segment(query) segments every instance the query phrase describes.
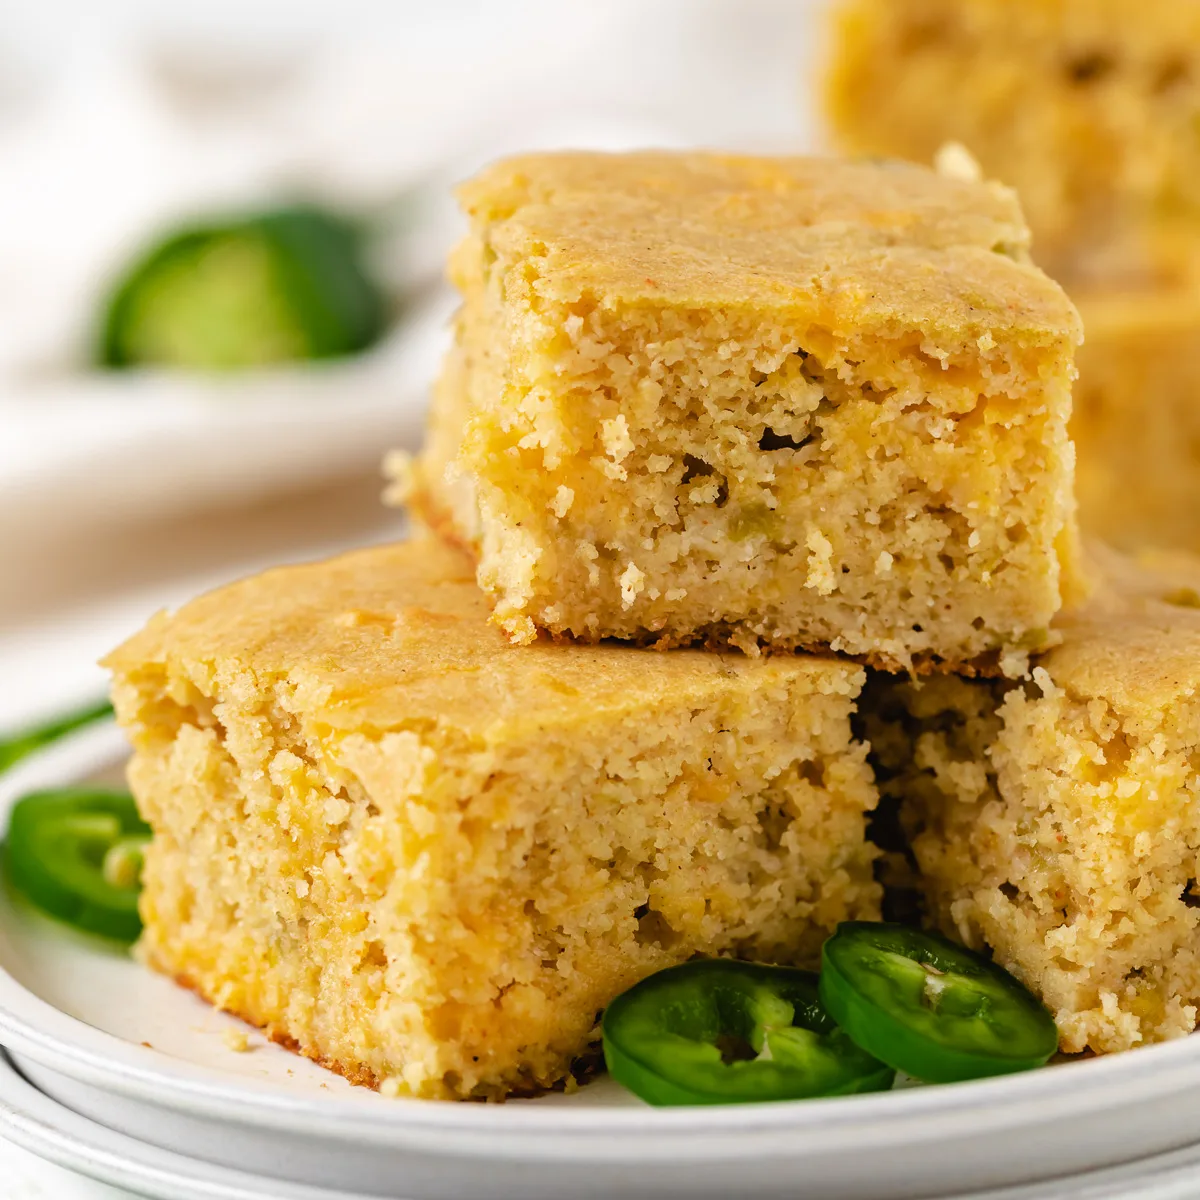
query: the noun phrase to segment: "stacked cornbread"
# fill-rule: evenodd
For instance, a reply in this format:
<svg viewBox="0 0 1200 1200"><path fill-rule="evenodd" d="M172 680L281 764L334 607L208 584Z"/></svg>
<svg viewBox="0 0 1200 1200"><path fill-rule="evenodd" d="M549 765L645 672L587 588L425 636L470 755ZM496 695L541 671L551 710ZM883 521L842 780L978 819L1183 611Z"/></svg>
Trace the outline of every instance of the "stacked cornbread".
<svg viewBox="0 0 1200 1200"><path fill-rule="evenodd" d="M1029 236L1011 191L910 166L649 153L530 156L495 165L462 191L472 228L453 261L464 301L420 460L399 465L403 493L440 536L264 574L162 615L110 657L117 709L135 744L130 783L156 835L146 859L142 953L149 963L357 1081L421 1097L493 1097L555 1085L593 1045L597 1016L612 997L645 974L701 952L806 964L839 921L881 911L867 820L882 790L908 833L939 921L970 940L985 940L1056 1007L1069 1047L1107 1048L1190 1029L1200 978L1188 969L1189 904L1156 939L1124 899L1138 864L1171 887L1200 850L1187 765L1200 749L1185 628L1195 615L1159 598L1163 582L1102 583L1086 607L1059 611L1083 593L1072 518L1072 448L1066 434L1079 317L1061 289L1029 262ZM1123 805L1132 788L1156 797L1156 825L1175 830L1175 860L1131 824L1080 816L1093 794ZM1111 615L1138 609L1144 637Z"/></svg>
<svg viewBox="0 0 1200 1200"><path fill-rule="evenodd" d="M1200 456L1196 397L1200 396L1200 160L1200 2L1194 0L841 0L829 80L829 108L838 144L849 153L893 155L925 162L947 141L961 142L991 176L1017 187L1035 234L1038 260L1067 287L1083 316L1088 339L1080 355L1072 432L1079 451L1079 504L1083 527L1127 549L1147 544L1200 550Z"/></svg>

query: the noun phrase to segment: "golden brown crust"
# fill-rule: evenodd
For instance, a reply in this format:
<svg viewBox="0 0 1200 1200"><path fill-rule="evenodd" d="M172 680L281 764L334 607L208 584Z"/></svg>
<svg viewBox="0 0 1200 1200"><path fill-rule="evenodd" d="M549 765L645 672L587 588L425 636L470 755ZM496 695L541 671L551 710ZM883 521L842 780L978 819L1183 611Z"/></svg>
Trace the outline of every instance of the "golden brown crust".
<svg viewBox="0 0 1200 1200"><path fill-rule="evenodd" d="M1123 556L1094 541L1087 548L1097 585L1088 602L1062 613L1056 623L1064 641L1042 660L1052 682L1077 700L1102 699L1123 716L1157 721L1173 706L1193 700L1200 671L1200 560L1183 552L1147 552L1136 558Z"/></svg>
<svg viewBox="0 0 1200 1200"><path fill-rule="evenodd" d="M955 675L970 678L1004 678L999 651L967 661L950 661L929 653L917 653L908 662L883 654L849 654L835 651L828 642L791 638L774 639L748 638L745 632L734 626L721 624L702 627L693 634L685 636L647 632L628 639L619 639L621 644L662 651L699 648L714 652L734 650L752 655L783 656L800 654L839 658L885 672L917 676L938 674ZM591 637L545 627L538 627L554 644L602 645L614 639ZM748 641L752 648L747 652Z"/></svg>
<svg viewBox="0 0 1200 1200"><path fill-rule="evenodd" d="M633 303L730 304L789 308L838 330L886 324L918 316L925 331L943 327L1026 337L1036 342L1080 338L1079 316L1061 289L1027 261L1028 232L1015 193L999 185L949 178L909 163L806 157L755 157L703 152L646 152L620 154L576 152L526 155L498 162L459 189L462 206L475 221L491 221L493 241L503 257L526 245L541 260L542 288L550 278L565 291L592 290ZM669 239L655 234L669 226Z"/></svg>
<svg viewBox="0 0 1200 1200"><path fill-rule="evenodd" d="M1070 589L1071 450L1066 433L1078 317L1063 291L1028 262L1020 208L1011 192L906 165L693 153L564 154L525 156L491 166L460 192L472 226L451 264L464 300L432 408L426 450L402 477L433 528L448 542L478 539L478 583L493 598L496 623L516 644L529 645L541 629L671 646L831 647L894 670L1021 671Z"/></svg>
<svg viewBox="0 0 1200 1200"><path fill-rule="evenodd" d="M358 1064L345 1064L322 1056L318 1053L307 1050L293 1037L271 1023L257 1018L249 1012L219 1002L207 993L199 982L186 973L168 969L165 973L179 986L190 991L206 1003L260 1031L272 1042L293 1053L308 1059L348 1080L351 1084L377 1090L381 1082L371 1071Z"/></svg>
<svg viewBox="0 0 1200 1200"><path fill-rule="evenodd" d="M752 662L718 662L696 650L672 655L652 670L634 646L574 644L570 652L546 639L514 656L503 632L488 620L492 610L475 583L472 559L434 539L356 551L326 562L279 568L200 597L173 614L161 614L105 660L117 677L114 693L119 702L130 683L152 676L214 671L224 687L251 675L263 689L285 679L287 691L303 698L308 716L335 731L429 729L428 740L476 738L494 746L521 739L532 722L548 729L579 721L579 712L561 705L562 687L590 696L589 715L624 710L634 697L652 693L666 697L726 687L728 674L755 671ZM806 678L814 688L845 677L846 663L816 658L780 665L781 672Z"/></svg>
<svg viewBox="0 0 1200 1200"><path fill-rule="evenodd" d="M1130 561L1094 545L1088 548L1098 585L1089 601L1055 622L1063 641L1040 660L1026 685L991 687L948 678L912 684L874 676L858 710L885 796L901 799L899 828L907 832L932 920L947 934L994 952L995 959L1033 988L1056 1016L1063 1050L1110 1052L1193 1032L1200 977L1200 911L1194 906L1195 864L1200 842L1197 764L1200 742L1200 562L1178 553Z"/></svg>

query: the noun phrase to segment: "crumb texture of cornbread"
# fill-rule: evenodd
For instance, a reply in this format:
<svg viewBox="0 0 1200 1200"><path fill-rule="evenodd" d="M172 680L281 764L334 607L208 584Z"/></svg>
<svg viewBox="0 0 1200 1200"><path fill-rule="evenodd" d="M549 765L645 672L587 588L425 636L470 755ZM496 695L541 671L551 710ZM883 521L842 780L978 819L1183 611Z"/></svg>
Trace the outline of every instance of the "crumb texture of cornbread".
<svg viewBox="0 0 1200 1200"><path fill-rule="evenodd" d="M699 953L745 955L762 961L811 962L838 921L879 913L864 816L877 800L863 745L852 738L849 717L865 673L848 662L547 644L514 651L491 623L468 558L433 540L359 552L326 563L276 570L198 599L173 615L161 614L109 658L118 713L134 744L129 783L155 834L145 860L141 954L150 964L355 1081L422 1097L491 1097L554 1086L595 1042L597 1014L613 996L651 972Z"/></svg>
<svg viewBox="0 0 1200 1200"><path fill-rule="evenodd" d="M1200 214L1200 143L1195 126L1200 103L1200 4L1195 0L875 0L843 0L836 12L828 87L828 109L839 146L849 153L893 155L925 162L949 139L964 143L989 174L1017 188L1034 233L1037 259L1063 281L1151 262L1162 252L1161 227L1194 225Z"/></svg>
<svg viewBox="0 0 1200 1200"><path fill-rule="evenodd" d="M918 684L876 675L861 701L885 807L896 802L933 923L974 948L991 947L996 959L1040 994L1059 1023L1062 1050L1108 1052L1185 1035L1195 1028L1200 984L1200 562L1172 556L1134 568L1108 554L1102 568L1103 582L1089 604L1059 620L1064 642L1045 656L1026 685L938 677Z"/></svg>
<svg viewBox="0 0 1200 1200"><path fill-rule="evenodd" d="M1079 356L1080 377L1075 387L1071 430L1078 450L1077 493L1082 528L1125 550L1165 546L1200 552L1200 352L1200 292L1192 288L1168 287L1150 290L1096 289L1077 296L1088 334Z"/></svg>
<svg viewBox="0 0 1200 1200"><path fill-rule="evenodd" d="M1073 452L1066 430L1079 317L1059 287L1028 262L1028 232L1010 191L905 165L647 152L625 155L571 153L523 157L499 163L460 189L471 232L453 255L451 273L464 298L431 421L431 442L409 477L408 500L429 525L474 550L499 623L517 642L531 642L538 628L579 638L835 649L891 668L970 667L995 673L1043 644L1071 572Z"/></svg>

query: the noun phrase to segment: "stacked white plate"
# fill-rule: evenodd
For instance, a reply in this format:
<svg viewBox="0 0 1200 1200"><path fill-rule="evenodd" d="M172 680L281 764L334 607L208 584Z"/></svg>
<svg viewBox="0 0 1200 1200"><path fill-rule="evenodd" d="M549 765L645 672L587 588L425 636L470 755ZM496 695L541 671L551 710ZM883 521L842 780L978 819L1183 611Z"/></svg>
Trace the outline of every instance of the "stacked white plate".
<svg viewBox="0 0 1200 1200"><path fill-rule="evenodd" d="M1014 1200L1120 1197L1170 1198L1200 1196L1200 1038L995 1080L819 1101L705 1108L651 1109L604 1079L568 1095L491 1105L390 1100L357 1088L249 1032L249 1052L235 1048L246 1028L116 952L79 938L3 895L0 899L0 1039L11 1059L0 1061L0 1133L48 1158L149 1196L183 1200L365 1200L368 1196L428 1200L636 1197L720 1198L812 1196L825 1200L883 1200L943 1196ZM0 787L0 820L13 799L27 789L113 776L125 756L122 738L110 725L69 738L10 774Z"/></svg>

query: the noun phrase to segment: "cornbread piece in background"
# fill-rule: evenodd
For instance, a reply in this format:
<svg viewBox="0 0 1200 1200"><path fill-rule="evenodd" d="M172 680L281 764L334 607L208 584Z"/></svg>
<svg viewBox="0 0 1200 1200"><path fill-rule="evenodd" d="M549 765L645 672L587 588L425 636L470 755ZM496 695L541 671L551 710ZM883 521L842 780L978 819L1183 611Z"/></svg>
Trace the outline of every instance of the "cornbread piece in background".
<svg viewBox="0 0 1200 1200"><path fill-rule="evenodd" d="M1071 428L1078 450L1078 502L1081 527L1121 547L1160 546L1200 550L1200 406L1200 182L1200 141L1195 124L1200 105L1200 2L1186 0L845 0L838 6L827 98L835 139L848 152L893 155L928 162L947 140L963 143L990 174L1017 188L1034 233L1034 255L1065 285L1080 307L1086 331Z"/></svg>
<svg viewBox="0 0 1200 1200"><path fill-rule="evenodd" d="M1078 298L1088 334L1079 356L1080 377L1076 385L1071 427L1078 449L1077 496L1082 524L1127 550L1142 546L1179 547L1200 552L1200 289L1180 286L1147 291L1119 289L1081 293Z"/></svg>
<svg viewBox="0 0 1200 1200"><path fill-rule="evenodd" d="M1088 606L1058 622L1065 640L1041 660L1026 685L939 678L915 684L877 675L862 699L886 808L897 800L935 925L972 947L991 947L997 960L1036 991L1056 1015L1064 1051L1115 1051L1192 1032L1200 994L1200 562L1166 560L1138 570L1109 557L1105 580Z"/></svg>
<svg viewBox="0 0 1200 1200"><path fill-rule="evenodd" d="M1200 145L1195 118L1200 106L1200 2L1186 0L842 0L836 11L827 105L839 148L854 154L883 154L928 162L944 141L960 141L978 158L987 174L1017 188L1034 234L1036 258L1062 281L1111 273L1110 261L1154 257L1160 222L1196 225L1200 210Z"/></svg>
<svg viewBox="0 0 1200 1200"><path fill-rule="evenodd" d="M150 964L357 1082L427 1097L492 1096L555 1084L593 1041L598 1012L640 977L699 952L810 963L838 921L879 913L864 815L877 800L863 745L853 740L848 717L865 673L846 661L546 645L515 652L490 623L468 560L432 540L357 553L323 564L277 570L209 595L152 623L110 657L117 711L135 746L129 781L155 836L146 856L141 953Z"/></svg>
<svg viewBox="0 0 1200 1200"><path fill-rule="evenodd" d="M455 342L435 402L429 447L407 476L404 495L429 524L474 550L499 623L515 642L531 642L539 628L581 638L836 649L889 668L1019 671L1044 644L1070 575L1073 453L1066 431L1079 318L1060 288L1027 261L1028 232L1011 191L903 165L665 153L565 154L515 158L492 167L460 191L472 229L453 257L452 276L464 295Z"/></svg>

